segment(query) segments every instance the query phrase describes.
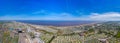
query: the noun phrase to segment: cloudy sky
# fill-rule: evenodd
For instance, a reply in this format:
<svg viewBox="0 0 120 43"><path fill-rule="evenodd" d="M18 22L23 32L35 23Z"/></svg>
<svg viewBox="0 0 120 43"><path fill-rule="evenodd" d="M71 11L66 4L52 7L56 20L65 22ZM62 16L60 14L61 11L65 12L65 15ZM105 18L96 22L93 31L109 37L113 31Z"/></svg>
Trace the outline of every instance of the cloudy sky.
<svg viewBox="0 0 120 43"><path fill-rule="evenodd" d="M0 0L0 20L92 20L107 21L120 21L120 0Z"/></svg>

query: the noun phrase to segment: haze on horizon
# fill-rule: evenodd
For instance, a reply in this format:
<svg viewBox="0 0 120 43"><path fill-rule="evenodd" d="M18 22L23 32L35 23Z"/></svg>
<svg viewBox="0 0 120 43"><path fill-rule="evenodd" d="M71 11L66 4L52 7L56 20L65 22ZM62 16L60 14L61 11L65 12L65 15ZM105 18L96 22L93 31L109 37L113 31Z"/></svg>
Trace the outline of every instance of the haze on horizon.
<svg viewBox="0 0 120 43"><path fill-rule="evenodd" d="M0 0L0 20L92 20L107 21L120 21L120 2L119 4L120 0Z"/></svg>

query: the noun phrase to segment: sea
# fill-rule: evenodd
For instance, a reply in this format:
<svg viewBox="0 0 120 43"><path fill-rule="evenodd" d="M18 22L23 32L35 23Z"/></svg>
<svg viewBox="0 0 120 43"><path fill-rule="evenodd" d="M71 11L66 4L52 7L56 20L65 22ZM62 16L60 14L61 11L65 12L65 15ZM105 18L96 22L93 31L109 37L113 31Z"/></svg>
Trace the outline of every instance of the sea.
<svg viewBox="0 0 120 43"><path fill-rule="evenodd" d="M38 25L49 26L75 26L84 24L88 24L98 22L96 21L59 21L47 20L15 20L18 22L26 23Z"/></svg>

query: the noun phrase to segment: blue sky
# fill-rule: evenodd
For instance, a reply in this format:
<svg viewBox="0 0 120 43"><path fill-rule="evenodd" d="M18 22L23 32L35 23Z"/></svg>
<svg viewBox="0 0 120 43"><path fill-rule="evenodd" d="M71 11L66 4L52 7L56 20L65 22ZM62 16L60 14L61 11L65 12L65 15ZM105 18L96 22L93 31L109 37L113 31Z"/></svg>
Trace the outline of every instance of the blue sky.
<svg viewBox="0 0 120 43"><path fill-rule="evenodd" d="M119 17L120 19L120 0L0 0L0 20L115 20L113 21L117 20L120 20Z"/></svg>

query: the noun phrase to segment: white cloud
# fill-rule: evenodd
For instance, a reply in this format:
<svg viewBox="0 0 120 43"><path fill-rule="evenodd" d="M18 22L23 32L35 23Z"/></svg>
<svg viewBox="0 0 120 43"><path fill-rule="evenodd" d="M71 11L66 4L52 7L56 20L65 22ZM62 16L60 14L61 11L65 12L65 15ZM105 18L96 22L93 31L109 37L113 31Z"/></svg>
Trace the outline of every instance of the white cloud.
<svg viewBox="0 0 120 43"><path fill-rule="evenodd" d="M49 15L42 17L42 20L73 20L73 18L75 18L72 14L68 13L64 13L66 12L62 13L50 13Z"/></svg>
<svg viewBox="0 0 120 43"><path fill-rule="evenodd" d="M72 17L72 14L68 13L50 13L48 16L54 17L52 16L57 17Z"/></svg>
<svg viewBox="0 0 120 43"><path fill-rule="evenodd" d="M39 10L41 11L36 11L31 14L46 14L48 12L45 10Z"/></svg>
<svg viewBox="0 0 120 43"><path fill-rule="evenodd" d="M12 16L14 15L8 15L2 16L1 15L0 20L14 20L25 19L25 15L24 14L22 15L16 15Z"/></svg>
<svg viewBox="0 0 120 43"><path fill-rule="evenodd" d="M119 20L120 22L120 13L116 12L109 12L105 13L101 13L103 14L95 13L91 13L91 16L90 14L88 18L91 20L99 20L112 21L118 21Z"/></svg>
<svg viewBox="0 0 120 43"><path fill-rule="evenodd" d="M100 13L91 13L90 15L77 17L73 16L71 13L67 13L63 12L64 13L50 13L46 16L33 16L27 17L30 15L14 15L16 16L8 15L2 16L1 15L0 20L92 20L105 21L120 21L120 13L116 12L112 12Z"/></svg>
<svg viewBox="0 0 120 43"><path fill-rule="evenodd" d="M14 15L8 15L2 16L1 15L0 20L72 20L70 19L75 18L69 13L51 13L47 14L47 16L38 16L40 15L34 16L33 14L33 16L22 14L12 16Z"/></svg>

